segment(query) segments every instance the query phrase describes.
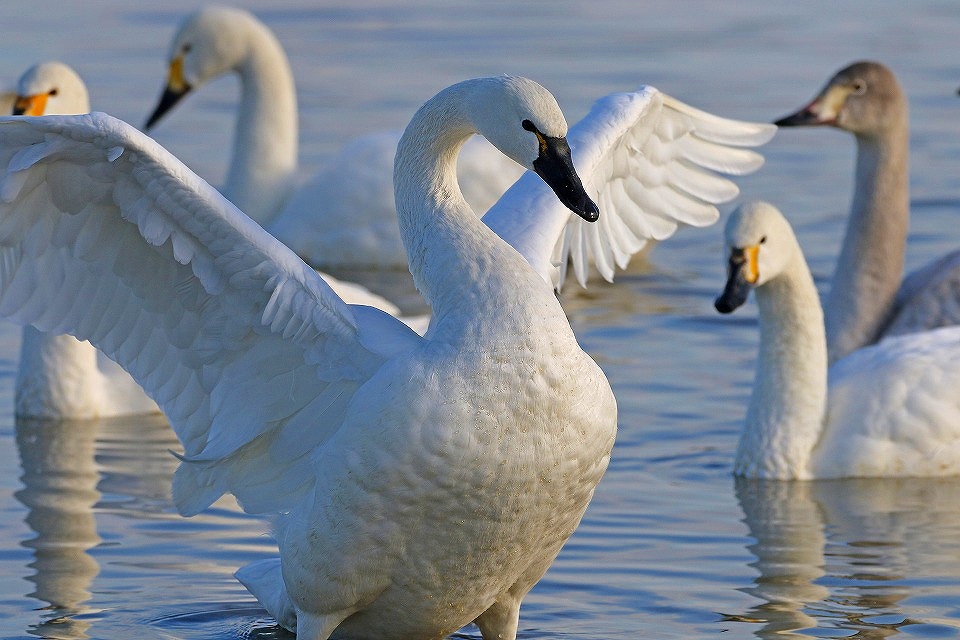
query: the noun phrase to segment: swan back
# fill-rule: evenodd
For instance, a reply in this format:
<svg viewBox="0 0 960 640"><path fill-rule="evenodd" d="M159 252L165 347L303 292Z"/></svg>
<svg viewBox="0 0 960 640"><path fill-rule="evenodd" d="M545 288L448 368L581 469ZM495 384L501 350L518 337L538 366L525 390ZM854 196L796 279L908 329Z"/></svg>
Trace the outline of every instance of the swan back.
<svg viewBox="0 0 960 640"><path fill-rule="evenodd" d="M52 61L35 65L25 72L18 81L17 90L18 95L14 107L14 115L70 115L90 112L90 104L87 88L77 73L67 65L56 61Z"/></svg>

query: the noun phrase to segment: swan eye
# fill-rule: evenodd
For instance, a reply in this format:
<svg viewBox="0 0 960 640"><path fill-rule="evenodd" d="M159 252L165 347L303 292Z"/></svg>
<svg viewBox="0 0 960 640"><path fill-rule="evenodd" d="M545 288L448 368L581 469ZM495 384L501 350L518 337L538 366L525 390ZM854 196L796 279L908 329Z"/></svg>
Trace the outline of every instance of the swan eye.
<svg viewBox="0 0 960 640"><path fill-rule="evenodd" d="M537 133L537 127L528 119L524 119L521 124L522 128L528 131Z"/></svg>
<svg viewBox="0 0 960 640"><path fill-rule="evenodd" d="M853 82L852 87L852 91L853 95L861 95L865 93L867 88L866 82L858 79Z"/></svg>
<svg viewBox="0 0 960 640"><path fill-rule="evenodd" d="M767 240L767 238L766 236L762 236L759 241L759 244L765 244Z"/></svg>
<svg viewBox="0 0 960 640"><path fill-rule="evenodd" d="M58 89L54 88L55 89L51 89L48 93L49 96L57 96L58 94Z"/></svg>

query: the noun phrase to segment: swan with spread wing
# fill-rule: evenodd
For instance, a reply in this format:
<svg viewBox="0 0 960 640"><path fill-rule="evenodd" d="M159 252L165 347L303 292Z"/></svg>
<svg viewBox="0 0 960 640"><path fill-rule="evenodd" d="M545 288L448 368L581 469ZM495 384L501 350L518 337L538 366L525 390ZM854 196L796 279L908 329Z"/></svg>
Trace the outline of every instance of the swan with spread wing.
<svg viewBox="0 0 960 640"><path fill-rule="evenodd" d="M518 253L483 225L462 199L451 168L459 146L478 131L510 157L540 174L568 207L590 220L598 216L571 164L563 116L552 95L532 81L507 76L466 81L440 92L415 115L398 148L395 179L399 221L416 283L434 312L426 339L379 309L346 304L302 261L151 140L120 121L101 115L0 120L0 313L20 322L88 339L129 370L165 411L185 450L174 483L174 500L184 514L196 513L230 490L248 512L273 514L281 558L242 569L238 576L279 621L302 637L441 637L474 620L487 638L515 636L521 599L547 568L575 528L607 464L616 429L616 406L605 376L578 345L552 290Z"/></svg>
<svg viewBox="0 0 960 640"><path fill-rule="evenodd" d="M468 81L444 90L418 111L397 148L395 184L399 220L414 279L434 313L425 338L384 312L343 302L312 269L154 142L123 123L102 114L74 117L0 120L0 316L89 339L132 373L167 414L185 450L174 484L175 502L183 514L197 513L228 491L251 513L273 514L281 558L243 568L237 575L280 622L306 639L330 636L440 637L474 620L486 638L515 637L520 602L571 535L607 463L615 432L616 406L604 375L578 346L553 292L557 246L593 248L616 259L616 247L563 238L572 211L594 221L598 214L570 164L565 122L553 97L535 82L506 76ZM575 130L575 157L596 173L588 181L647 196L633 210L632 234L639 242L646 228L665 236L678 224L666 217L678 193L688 195L690 210L708 219L717 213L705 197L729 183L689 164L687 154L723 169L758 165L757 153L725 143L769 137L771 127L732 122L737 132L724 137L725 121L691 110L651 89L606 98L591 112L619 114L617 123L583 120ZM458 149L476 131L551 185L543 191L529 174L511 189L482 224L463 199L452 170ZM622 163L651 152L659 174L635 183ZM600 200L623 205L600 187ZM542 206L547 195L562 206Z"/></svg>

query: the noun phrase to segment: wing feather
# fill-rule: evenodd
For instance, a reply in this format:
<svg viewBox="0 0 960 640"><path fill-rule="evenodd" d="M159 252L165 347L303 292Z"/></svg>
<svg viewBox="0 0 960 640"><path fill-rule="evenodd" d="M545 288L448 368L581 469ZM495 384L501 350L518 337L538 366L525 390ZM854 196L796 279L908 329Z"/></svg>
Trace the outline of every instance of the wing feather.
<svg viewBox="0 0 960 640"><path fill-rule="evenodd" d="M182 513L196 513L228 490L256 512L285 510L315 482L309 458L341 425L353 394L392 354L419 345L421 338L393 317L369 308L357 314L311 269L148 137L104 113L79 116L0 118L0 316L85 337L131 373L167 414L185 450L175 483L175 500Z"/></svg>
<svg viewBox="0 0 960 640"><path fill-rule="evenodd" d="M568 135L577 171L602 210L599 224L589 224L571 215L556 199L547 197L549 187L524 175L484 216L484 221L527 258L543 277L560 288L568 260L579 283L586 284L591 264L606 280L612 280L616 267L624 268L630 257L644 247L649 239L666 240L680 225L705 226L719 219L716 205L733 199L740 192L734 182L717 174L744 175L761 167L764 157L748 148L767 142L777 129L771 125L730 120L697 110L647 86L631 93L612 94L597 101L589 114L571 128Z"/></svg>

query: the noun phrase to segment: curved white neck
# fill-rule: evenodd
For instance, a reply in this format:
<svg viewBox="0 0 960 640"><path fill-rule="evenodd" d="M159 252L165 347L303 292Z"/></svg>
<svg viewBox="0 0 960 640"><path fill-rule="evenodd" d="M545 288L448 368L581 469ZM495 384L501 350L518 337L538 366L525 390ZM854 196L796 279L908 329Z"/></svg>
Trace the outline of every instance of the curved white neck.
<svg viewBox="0 0 960 640"><path fill-rule="evenodd" d="M857 137L858 148L854 195L847 229L827 300L826 326L829 343L830 360L834 361L860 347L875 342L888 319L894 299L902 281L904 257L909 220L908 124L905 114L900 123L876 137Z"/></svg>
<svg viewBox="0 0 960 640"><path fill-rule="evenodd" d="M394 170L396 205L400 229L414 282L432 308L434 318L430 330L435 335L446 324L453 333L478 336L477 324L500 316L501 322L531 322L530 314L544 311L535 304L548 297L555 306L556 300L549 286L532 269L523 257L480 222L462 195L456 178L456 158L463 144L478 129L472 124L470 82L454 85L431 99L416 113L398 143ZM542 315L539 322L549 321L551 314ZM538 312L523 313L524 309L540 308Z"/></svg>
<svg viewBox="0 0 960 640"><path fill-rule="evenodd" d="M246 55L235 68L241 82L241 98L233 145L231 161L224 187L224 195L248 215L263 226L279 213L294 185L297 170L298 140L298 116L294 81L287 58L275 37L263 25L251 25L247 32L249 40Z"/></svg>
<svg viewBox="0 0 960 640"><path fill-rule="evenodd" d="M822 430L827 398L827 354L822 311L812 276L798 248L788 268L773 280L756 289L760 323L760 348L755 380L745 425L736 454L735 469L738 474L769 478L792 479L805 477L810 456Z"/></svg>

